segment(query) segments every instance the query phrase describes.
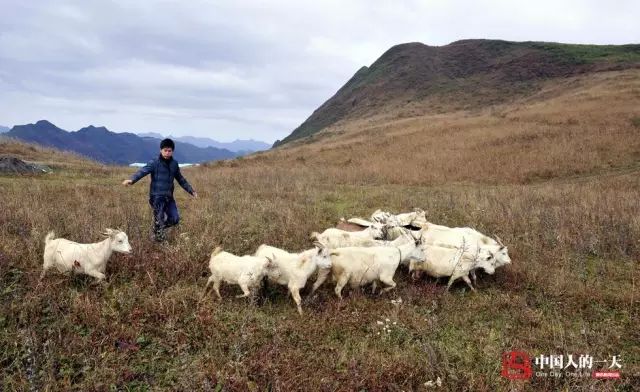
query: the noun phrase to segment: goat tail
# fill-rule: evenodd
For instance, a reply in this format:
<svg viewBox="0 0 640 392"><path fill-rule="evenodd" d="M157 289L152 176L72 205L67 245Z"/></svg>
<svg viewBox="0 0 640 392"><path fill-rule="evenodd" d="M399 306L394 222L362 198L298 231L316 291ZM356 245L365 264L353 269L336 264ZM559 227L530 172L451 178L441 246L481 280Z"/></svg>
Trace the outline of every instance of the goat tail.
<svg viewBox="0 0 640 392"><path fill-rule="evenodd" d="M55 234L54 231L50 231L45 237L44 242L45 242L45 246L51 241L55 238Z"/></svg>
<svg viewBox="0 0 640 392"><path fill-rule="evenodd" d="M218 246L216 246L211 255L211 257L215 256L216 255L222 251L222 247Z"/></svg>

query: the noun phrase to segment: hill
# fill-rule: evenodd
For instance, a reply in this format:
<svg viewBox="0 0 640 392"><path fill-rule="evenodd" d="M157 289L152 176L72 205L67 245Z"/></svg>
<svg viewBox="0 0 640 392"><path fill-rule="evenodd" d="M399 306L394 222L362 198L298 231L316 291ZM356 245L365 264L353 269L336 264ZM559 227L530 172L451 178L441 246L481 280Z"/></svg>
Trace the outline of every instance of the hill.
<svg viewBox="0 0 640 392"><path fill-rule="evenodd" d="M362 118L382 112L402 110L414 114L434 114L460 110L486 107L533 94L539 91L543 82L556 78L562 78L591 73L640 67L640 45L582 45L536 42L514 42L495 40L462 40L440 47L430 46L420 43L400 44L389 49L369 67L363 67L327 101L312 113L310 117L288 136L273 145L278 146L311 135L342 120Z"/></svg>
<svg viewBox="0 0 640 392"><path fill-rule="evenodd" d="M286 147L255 154L245 159L246 164L290 167L302 165L320 170L334 182L354 183L375 181L385 185L390 183L423 186L454 183L489 184L526 184L620 170L625 171L640 167L640 98L637 93L640 86L640 70L631 70L589 73L567 78L557 78L541 83L536 94L484 109L462 110L438 114L407 114L392 108L368 117L344 120L306 138L289 142Z"/></svg>
<svg viewBox="0 0 640 392"><path fill-rule="evenodd" d="M9 131L11 129L5 126L0 126L0 133L4 133Z"/></svg>
<svg viewBox="0 0 640 392"><path fill-rule="evenodd" d="M132 133L114 133L103 127L88 126L75 132L66 131L45 120L41 120L34 124L20 125L14 126L5 136L42 145L75 152L104 163L115 164L129 164L135 162L145 162L157 155L160 141L158 139L141 137ZM211 147L203 148L197 147L187 143L176 142L176 149L174 155L178 161L186 163L194 163L235 157L237 154L228 150Z"/></svg>

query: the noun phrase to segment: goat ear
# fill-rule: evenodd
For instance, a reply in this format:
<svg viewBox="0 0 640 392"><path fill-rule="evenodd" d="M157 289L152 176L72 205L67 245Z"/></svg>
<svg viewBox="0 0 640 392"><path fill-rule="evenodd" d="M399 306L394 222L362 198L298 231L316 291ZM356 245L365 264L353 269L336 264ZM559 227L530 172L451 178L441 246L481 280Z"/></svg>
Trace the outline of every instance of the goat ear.
<svg viewBox="0 0 640 392"><path fill-rule="evenodd" d="M107 228L102 234L106 236L112 236L114 234L114 230L110 228Z"/></svg>
<svg viewBox="0 0 640 392"><path fill-rule="evenodd" d="M499 237L496 234L495 239L496 237L496 241L499 245L504 247L504 245Z"/></svg>

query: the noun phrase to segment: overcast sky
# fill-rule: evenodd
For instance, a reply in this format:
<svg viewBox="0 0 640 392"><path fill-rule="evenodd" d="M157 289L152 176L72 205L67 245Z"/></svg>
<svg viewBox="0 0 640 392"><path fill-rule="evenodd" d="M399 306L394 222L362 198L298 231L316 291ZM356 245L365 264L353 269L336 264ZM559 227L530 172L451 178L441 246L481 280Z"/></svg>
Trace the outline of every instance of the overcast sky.
<svg viewBox="0 0 640 392"><path fill-rule="evenodd" d="M456 40L470 38L488 38L521 41L532 40L574 43L619 44L640 42L640 2L636 1L452 1L298 0L276 1L155 1L151 0L67 1L0 0L0 125L12 126L47 119L64 129L75 130L90 124L106 126L113 131L158 132L163 134L205 136L224 141L240 138L251 138L272 142L287 135L348 80L360 66L369 65L394 44L417 41L432 45L444 45Z"/></svg>

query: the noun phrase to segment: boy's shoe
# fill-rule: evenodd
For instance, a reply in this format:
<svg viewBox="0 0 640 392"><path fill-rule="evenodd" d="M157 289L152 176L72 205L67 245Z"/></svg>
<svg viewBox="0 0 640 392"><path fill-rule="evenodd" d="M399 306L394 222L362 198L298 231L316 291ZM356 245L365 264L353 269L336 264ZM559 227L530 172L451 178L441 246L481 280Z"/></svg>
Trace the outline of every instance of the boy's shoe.
<svg viewBox="0 0 640 392"><path fill-rule="evenodd" d="M156 228L158 229L154 229L154 238L156 242L162 242L166 241L166 235L165 230L161 228Z"/></svg>

